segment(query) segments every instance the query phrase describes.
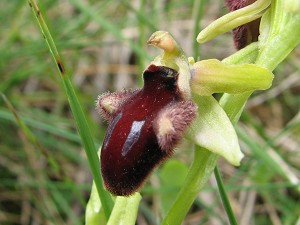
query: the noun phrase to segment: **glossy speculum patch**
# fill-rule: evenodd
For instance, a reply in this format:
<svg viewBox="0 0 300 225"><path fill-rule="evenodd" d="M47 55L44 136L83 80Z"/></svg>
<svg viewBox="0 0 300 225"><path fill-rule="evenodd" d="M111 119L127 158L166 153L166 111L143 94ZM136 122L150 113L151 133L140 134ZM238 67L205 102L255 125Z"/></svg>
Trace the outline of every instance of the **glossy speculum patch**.
<svg viewBox="0 0 300 225"><path fill-rule="evenodd" d="M143 73L144 83L144 87L140 90L109 93L104 94L99 97L97 104L100 113L109 123L106 135L101 150L101 170L105 186L109 191L115 195L127 196L135 192L143 183L145 179L156 166L171 155L175 146L181 138L183 132L186 128L196 116L196 110L195 106L191 101L187 101L182 98L177 87L177 83L178 73L173 69L161 66L150 65Z"/></svg>

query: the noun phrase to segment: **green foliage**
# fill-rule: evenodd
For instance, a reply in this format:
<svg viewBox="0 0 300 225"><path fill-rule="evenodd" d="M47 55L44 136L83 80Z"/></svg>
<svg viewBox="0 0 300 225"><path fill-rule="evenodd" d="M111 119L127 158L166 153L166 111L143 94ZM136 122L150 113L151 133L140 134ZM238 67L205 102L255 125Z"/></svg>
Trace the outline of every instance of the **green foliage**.
<svg viewBox="0 0 300 225"><path fill-rule="evenodd" d="M270 90L255 93L248 101L250 94L234 95L224 94L219 101L234 125L241 118L237 131L244 157L240 167L234 168L221 159L218 164L224 180L224 185L238 222L243 220L246 224L296 224L299 220L299 167L300 163L299 146L299 102L299 48L290 53L295 48L299 30L293 28L297 22L297 16L277 20L270 30L269 17L283 12L281 5L263 17L264 30L261 43L269 43L269 50L260 52L261 45L253 44L233 55L231 34L227 33L203 45L195 43L200 25L204 26L225 13L222 1L218 1L219 11L215 1L155 1L150 4L145 1L136 1L137 6L130 1L85 1L77 0L63 1L51 0L39 1L41 11L62 57L71 82L61 80L41 33L26 1L16 1L2 0L0 4L0 72L1 76L0 89L12 106L9 110L1 97L0 99L0 224L83 224L85 220L84 213L91 189L92 179L80 136L77 131L78 118L72 116L63 83L67 84L69 91L75 90L87 124L91 132L90 138L99 146L102 142L106 126L96 115L94 104L97 95L106 91L131 87L138 87L141 83L141 71L158 53L146 48L146 40L155 30L166 29L174 35L188 55L194 55L196 61L199 52L202 59L216 58L228 64L255 63L272 70L276 67L273 86ZM137 222L146 220L150 224L161 224L164 218L175 220L179 217L189 223L193 217L199 223L209 223L213 220L226 225L224 212L213 181L207 185L199 180L201 173L210 173L202 163L210 156L213 169L218 157L203 149L193 152L189 143L183 143L178 150L173 159L154 173L144 188ZM178 188L182 183L182 178L190 165L189 174L183 184L184 189L178 193ZM172 203L172 197L175 202L173 210L175 214L164 217ZM297 11L295 6L289 6L291 13ZM241 115L244 104L248 99L246 110ZM278 41L282 43L285 49L277 46ZM286 26L280 27L282 20ZM192 162L194 152L196 161ZM197 194L202 187L201 196ZM175 195L180 201L175 201Z"/></svg>
<svg viewBox="0 0 300 225"><path fill-rule="evenodd" d="M165 214L170 208L173 202L176 197L178 192L183 184L187 174L188 170L188 166L180 161L171 159L165 163L161 169L159 175L161 182L162 187L164 187L164 189L161 193L162 207L163 214Z"/></svg>

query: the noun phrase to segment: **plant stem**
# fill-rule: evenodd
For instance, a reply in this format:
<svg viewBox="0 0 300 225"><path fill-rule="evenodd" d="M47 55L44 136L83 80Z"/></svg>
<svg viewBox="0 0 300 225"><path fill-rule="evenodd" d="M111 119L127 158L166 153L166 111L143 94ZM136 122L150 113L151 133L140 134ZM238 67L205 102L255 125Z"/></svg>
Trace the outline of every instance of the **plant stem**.
<svg viewBox="0 0 300 225"><path fill-rule="evenodd" d="M206 4L206 0L195 0L194 3L194 13L193 11L194 17L194 22L193 39L193 47L194 51L193 56L196 61L198 59L196 58L200 55L199 53L199 49L200 47L196 39L201 29L200 25L201 17L202 19L204 5Z"/></svg>
<svg viewBox="0 0 300 225"><path fill-rule="evenodd" d="M215 167L214 171L215 177L217 182L220 195L225 209L229 220L231 225L237 225L237 222L235 218L234 214L232 210L231 205L227 196L222 179L219 171L218 167Z"/></svg>
<svg viewBox="0 0 300 225"><path fill-rule="evenodd" d="M267 46L262 46L260 53L257 58L256 64L269 69L272 71L276 68L278 64L282 62L290 53L300 42L300 14L296 14L291 17L285 19L289 22L284 24L284 28L281 27L282 31L266 43Z"/></svg>
<svg viewBox="0 0 300 225"><path fill-rule="evenodd" d="M271 33L268 34L270 38L264 43L252 44L224 60L223 61L230 64L253 63L265 67L271 71L275 69L278 64L291 52L300 41L300 29L296 29L300 27L300 14L294 15L287 11L279 13L272 13L272 19L269 23L271 27ZM172 207L163 222L163 224L180 224L198 193L208 179L210 173L215 166L217 158L212 152L196 147L194 161L187 176L186 181ZM235 95L224 94L220 101L220 104L229 117L232 123L236 124L245 105L252 92L246 92L246 93ZM282 0L273 0L271 6L272 12L277 11L275 7L283 2ZM214 163L208 163L204 161L212 158L215 159ZM203 171L207 171L204 177ZM234 215L230 211L229 216ZM278 21L284 21L288 23L279 22ZM233 220L234 224L237 222Z"/></svg>
<svg viewBox="0 0 300 225"><path fill-rule="evenodd" d="M176 199L175 202L164 219L163 224L181 224L181 222L184 218L197 195L207 181L215 167L218 157L213 153L209 151L198 146L196 146L194 160L192 166L191 166L187 176L186 181ZM245 103L252 92L248 92L242 94L234 95L228 94L224 94L220 101L220 104L229 117L230 121L234 124L236 124L244 107ZM248 63L254 62L257 56L258 47L257 43L254 43L232 55L225 59L223 61L229 64L233 64ZM206 159L212 158L216 156L215 163L206 163ZM206 170L205 178L200 171L204 171L202 170ZM195 187L194 189L190 189L191 185Z"/></svg>
<svg viewBox="0 0 300 225"><path fill-rule="evenodd" d="M194 200L209 178L212 172L215 167L218 157L218 155L211 152L197 145L194 154L194 160L190 168L184 184L176 199L174 204L164 219L161 225L170 225L168 224L176 225L180 225L183 220L184 219Z"/></svg>

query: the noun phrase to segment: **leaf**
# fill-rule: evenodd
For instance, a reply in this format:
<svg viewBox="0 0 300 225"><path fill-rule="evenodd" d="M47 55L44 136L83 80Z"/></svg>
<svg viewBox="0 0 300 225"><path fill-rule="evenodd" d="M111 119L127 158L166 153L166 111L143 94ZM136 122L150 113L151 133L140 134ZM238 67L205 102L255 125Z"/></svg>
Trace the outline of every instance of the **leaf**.
<svg viewBox="0 0 300 225"><path fill-rule="evenodd" d="M81 106L75 91L73 85L65 68L59 53L56 47L56 43L52 37L51 33L36 2L33 0L29 0L29 4L32 9L33 14L34 14L40 27L41 32L43 35L48 46L50 52L57 68L64 86L64 89L68 99L71 110L77 125L78 131L79 132L84 149L87 155L88 160L94 180L96 186L101 200L103 209L108 220L110 215L113 204L110 194L106 191L103 186L99 164L100 164L99 160L95 146L88 123L87 122L85 114Z"/></svg>
<svg viewBox="0 0 300 225"><path fill-rule="evenodd" d="M194 142L196 144L224 157L228 161L232 164L236 166L240 165L240 162L243 157L243 154L240 149L236 132L231 123L225 112L218 103L212 96L201 96L194 94L193 99L198 106L198 116L196 120L187 131L187 138Z"/></svg>

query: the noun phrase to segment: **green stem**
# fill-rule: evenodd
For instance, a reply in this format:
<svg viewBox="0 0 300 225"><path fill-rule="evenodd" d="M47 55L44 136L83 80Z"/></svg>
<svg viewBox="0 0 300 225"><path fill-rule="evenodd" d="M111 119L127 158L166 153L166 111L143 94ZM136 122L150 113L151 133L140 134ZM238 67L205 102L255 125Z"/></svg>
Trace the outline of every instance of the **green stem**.
<svg viewBox="0 0 300 225"><path fill-rule="evenodd" d="M275 13L272 16L273 21L270 21L270 26L272 27L270 37L266 43L254 43L222 61L230 64L253 63L264 67L272 71L295 47L300 41L300 15L290 15L289 12L284 12L285 15ZM207 180L212 170L215 166L218 157L212 153L198 147L195 151L195 156L194 161L187 176L186 181L181 190L175 202L163 222L163 224L180 224L198 193L203 185ZM253 92L246 92L246 93L235 95L224 94L220 101L220 104L229 117L233 124L236 124L238 120L246 102L252 93ZM275 3L282 3L282 0L272 0L271 9L273 12L277 11ZM211 159L214 158L213 163L207 165L205 160ZM284 16L287 23L280 23L280 22ZM204 176L203 172L205 169L208 173ZM229 216L234 214L228 213Z"/></svg>
<svg viewBox="0 0 300 225"><path fill-rule="evenodd" d="M216 164L206 163L205 160L215 156L217 161L217 156L213 153L207 150L196 147L194 160L192 165L187 176L186 181L181 190L174 204L168 213L166 217L163 222L163 224L176 224L180 224L192 204L198 193L201 189L208 179L211 173L214 169ZM220 101L220 104L229 117L229 118L233 124L236 124L239 119L241 113L247 100L252 93L253 92L246 92L246 93L235 95L228 94L224 94ZM254 61L257 55L258 47L257 43L253 43L245 48L224 60L223 61L230 64L250 63ZM200 171L204 171L202 170L206 170L205 178ZM198 187L193 189L190 187L194 187ZM208 168L203 168L202 166L206 167ZM201 180L201 185L199 185ZM177 223L174 221L178 221Z"/></svg>
<svg viewBox="0 0 300 225"><path fill-rule="evenodd" d="M207 181L215 167L218 158L217 155L209 151L198 146L196 146L194 160L191 166L189 171L185 182L172 207L167 214L162 224L181 224L184 218L192 204L198 193ZM234 125L238 120L241 113L243 109L244 105L251 93L244 93L246 94L234 95L224 94L220 101L222 106ZM258 43L254 43L225 59L222 61L230 64L234 64L247 63L254 62L257 56L258 48ZM215 162L210 164L213 158L214 158ZM207 159L212 159L208 162L206 162ZM205 169L206 174L202 173Z"/></svg>
<svg viewBox="0 0 300 225"><path fill-rule="evenodd" d="M270 70L274 70L278 64L282 62L287 56L300 42L300 29L294 29L300 27L300 14L292 16L289 20L290 23L284 24L284 32L277 32L276 37L274 33L270 34L273 38L268 41L264 46L260 46L259 56L253 52L257 52L257 45L258 44L254 43L241 50L235 54L222 61L230 64L251 63L255 62L256 64L269 69ZM220 104L223 108L229 117L233 124L236 124L238 120L246 102L252 93L253 92L247 92L242 94L236 95L224 94L220 100ZM274 22L271 27L282 25ZM277 27L272 29L278 31L280 29ZM255 60L255 56L257 57Z"/></svg>
<svg viewBox="0 0 300 225"><path fill-rule="evenodd" d="M233 212L228 198L226 193L222 179L219 170L216 166L214 171L215 177L217 182L220 195L225 209L229 220L231 225L237 225L237 221L236 220Z"/></svg>
<svg viewBox="0 0 300 225"><path fill-rule="evenodd" d="M88 160L98 192L105 215L108 221L113 205L113 203L109 193L107 193L104 189L102 182L100 170L100 164L99 160L93 139L83 111L72 85L68 75L67 75L61 58L51 34L45 21L44 20L40 10L34 0L28 0L30 6L37 20L43 35L49 48L51 54L57 67L59 73L63 83L65 91L68 97L69 103L74 117L77 125L78 130L88 158Z"/></svg>
<svg viewBox="0 0 300 225"><path fill-rule="evenodd" d="M174 225L181 224L192 204L194 200L209 178L212 172L215 167L218 157L218 155L211 152L197 145L194 154L194 160L190 168L184 184L181 190L178 195L174 204L171 209L166 216L161 225L167 225L171 224Z"/></svg>
<svg viewBox="0 0 300 225"><path fill-rule="evenodd" d="M275 69L279 63L281 63L290 53L300 42L300 14L295 14L290 17L286 15L288 23L284 23L284 30L282 27L282 31L266 43L264 47L262 45L260 54L259 54L255 64L259 65L266 68L270 69L271 71Z"/></svg>
<svg viewBox="0 0 300 225"><path fill-rule="evenodd" d="M196 11L192 12L195 14L194 24L194 28L193 39L194 40L193 45L194 52L193 56L196 61L198 59L196 58L200 55L199 53L199 49L200 47L196 39L201 29L200 25L201 17L202 19L204 5L206 4L206 0L195 0L194 3L194 10Z"/></svg>
<svg viewBox="0 0 300 225"><path fill-rule="evenodd" d="M253 92L251 90L250 92L246 92L242 94L235 94L237 95L229 94L225 93L221 98L219 102L219 103L226 113L233 125L237 124L238 121L246 103L248 99Z"/></svg>

